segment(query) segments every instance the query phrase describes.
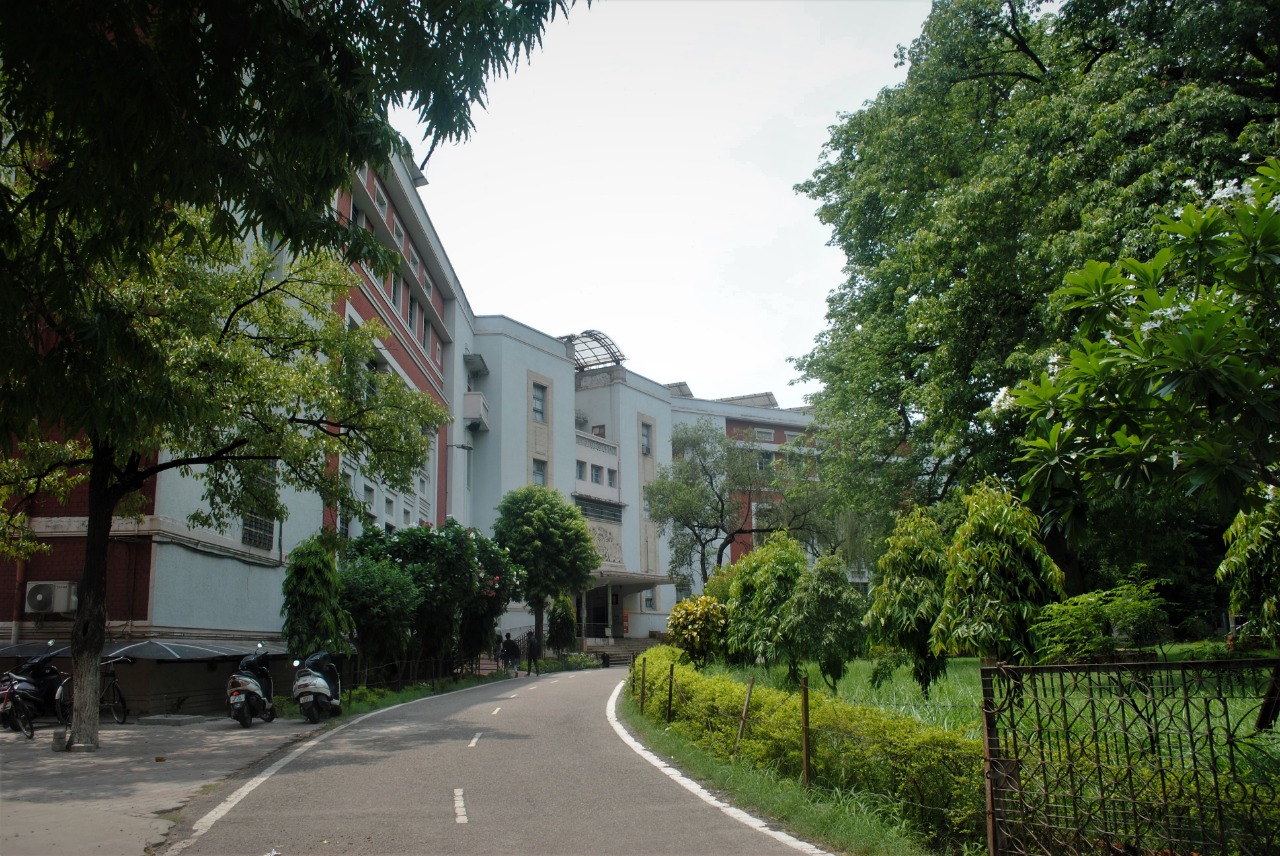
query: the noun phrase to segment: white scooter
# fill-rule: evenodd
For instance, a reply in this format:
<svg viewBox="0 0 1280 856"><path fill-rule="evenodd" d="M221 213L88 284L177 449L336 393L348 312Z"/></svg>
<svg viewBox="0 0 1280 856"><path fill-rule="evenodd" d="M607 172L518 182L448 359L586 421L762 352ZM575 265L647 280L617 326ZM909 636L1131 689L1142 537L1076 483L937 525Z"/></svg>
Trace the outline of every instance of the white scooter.
<svg viewBox="0 0 1280 856"><path fill-rule="evenodd" d="M338 668L331 660L329 652L321 650L309 655L305 661L293 660L293 666L303 666L297 671L292 691L292 696L308 720L313 723L319 722L322 712L334 717L341 713L341 684Z"/></svg>
<svg viewBox="0 0 1280 856"><path fill-rule="evenodd" d="M267 663L268 652L262 643L258 643L256 652L244 657L228 681L227 688L228 714L245 728L249 727L254 717L260 717L265 722L271 722L277 717L273 702L273 682Z"/></svg>

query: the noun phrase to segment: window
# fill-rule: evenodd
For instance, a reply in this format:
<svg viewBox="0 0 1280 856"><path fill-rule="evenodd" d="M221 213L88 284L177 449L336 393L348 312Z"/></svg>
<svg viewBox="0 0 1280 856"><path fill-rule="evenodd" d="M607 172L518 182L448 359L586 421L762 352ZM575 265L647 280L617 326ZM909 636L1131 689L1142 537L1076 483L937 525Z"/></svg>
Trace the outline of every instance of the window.
<svg viewBox="0 0 1280 856"><path fill-rule="evenodd" d="M391 295L392 303L396 310L399 311L401 302L401 288L402 280L400 276L392 274L392 291Z"/></svg>
<svg viewBox="0 0 1280 856"><path fill-rule="evenodd" d="M766 472L772 467L774 459L772 452L761 452L758 457L757 468L759 472Z"/></svg>
<svg viewBox="0 0 1280 856"><path fill-rule="evenodd" d="M434 348L434 359L437 365L442 364L442 347L441 343L437 338Z"/></svg>
<svg viewBox="0 0 1280 856"><path fill-rule="evenodd" d="M412 246L407 247L407 258L410 268L416 276L419 275L420 260L418 254Z"/></svg>
<svg viewBox="0 0 1280 856"><path fill-rule="evenodd" d="M422 326L421 343L424 351L428 350L431 326L426 320L425 315L424 316L424 321Z"/></svg>
<svg viewBox="0 0 1280 856"><path fill-rule="evenodd" d="M385 219L388 211L388 201L380 185L375 182L374 191L374 204L380 215Z"/></svg>
<svg viewBox="0 0 1280 856"><path fill-rule="evenodd" d="M785 434L786 443L793 443L800 439L804 436L803 432L786 431Z"/></svg>
<svg viewBox="0 0 1280 856"><path fill-rule="evenodd" d="M407 322L411 333L416 332L416 327L418 304L416 298L410 297L408 301L407 310Z"/></svg>
<svg viewBox="0 0 1280 856"><path fill-rule="evenodd" d="M774 430L757 428L754 431L756 440L767 442L774 442L775 438Z"/></svg>
<svg viewBox="0 0 1280 856"><path fill-rule="evenodd" d="M533 386L533 394L532 413L534 421L539 422L546 422L546 417L545 412L547 387L543 385L535 383Z"/></svg>
<svg viewBox="0 0 1280 856"><path fill-rule="evenodd" d="M644 600L644 608L647 610L653 610L655 607L655 594L653 589L649 589L645 591Z"/></svg>
<svg viewBox="0 0 1280 856"><path fill-rule="evenodd" d="M650 455L652 448L652 426L648 423L641 423L641 449L642 455Z"/></svg>
<svg viewBox="0 0 1280 856"><path fill-rule="evenodd" d="M586 478L586 462L579 460L576 463L576 479L583 482Z"/></svg>
<svg viewBox="0 0 1280 856"><path fill-rule="evenodd" d="M534 484L546 486L546 461L535 458L532 462L532 479Z"/></svg>
<svg viewBox="0 0 1280 856"><path fill-rule="evenodd" d="M617 488L617 471L613 469L609 469L607 472L607 484L609 488Z"/></svg>
<svg viewBox="0 0 1280 856"><path fill-rule="evenodd" d="M403 245L404 235L404 231L398 217L392 216L392 229L394 241L397 248L399 248Z"/></svg>
<svg viewBox="0 0 1280 856"><path fill-rule="evenodd" d="M242 543L246 546L267 550L272 549L275 543L275 519L254 509L245 513L242 523ZM261 492L261 498L255 497L254 505L264 508L268 507L268 503L275 498L276 484L275 474L273 470L257 477L252 483L254 492Z"/></svg>
<svg viewBox="0 0 1280 856"><path fill-rule="evenodd" d="M598 501L589 499L580 496L575 498L575 504L580 510L584 517L609 522L620 523L622 519L622 507L612 503Z"/></svg>
<svg viewBox="0 0 1280 856"><path fill-rule="evenodd" d="M595 425L591 427L591 435L604 439L606 438L606 430L605 425Z"/></svg>
<svg viewBox="0 0 1280 856"><path fill-rule="evenodd" d="M432 295L433 285L429 277L423 272L421 275L421 279L425 294L425 297L427 304L431 304L433 299Z"/></svg>
<svg viewBox="0 0 1280 856"><path fill-rule="evenodd" d="M591 465L591 482L594 484L601 484L603 477L603 468L598 465Z"/></svg>

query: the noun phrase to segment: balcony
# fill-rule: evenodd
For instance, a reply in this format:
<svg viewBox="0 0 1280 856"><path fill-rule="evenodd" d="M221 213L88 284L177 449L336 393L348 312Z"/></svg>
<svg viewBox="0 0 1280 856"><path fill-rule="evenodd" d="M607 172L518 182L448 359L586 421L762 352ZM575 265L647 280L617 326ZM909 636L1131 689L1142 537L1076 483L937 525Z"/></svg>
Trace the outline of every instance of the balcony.
<svg viewBox="0 0 1280 856"><path fill-rule="evenodd" d="M466 392L464 397L463 410L463 421L468 429L483 431L489 431L489 407L486 397L480 392Z"/></svg>

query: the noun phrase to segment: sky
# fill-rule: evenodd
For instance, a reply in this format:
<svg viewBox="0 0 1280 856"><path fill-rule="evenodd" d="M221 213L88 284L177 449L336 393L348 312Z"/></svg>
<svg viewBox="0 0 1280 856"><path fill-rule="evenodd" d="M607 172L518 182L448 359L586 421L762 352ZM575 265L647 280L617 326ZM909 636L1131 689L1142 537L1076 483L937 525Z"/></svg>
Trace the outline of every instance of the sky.
<svg viewBox="0 0 1280 856"><path fill-rule="evenodd" d="M804 382L788 359L808 354L825 325L826 297L844 281L842 253L827 245L831 231L816 218L818 203L793 190L819 166L832 124L906 77L906 67L895 68L894 50L916 38L930 7L927 0L596 0L588 8L582 1L548 27L541 48L509 76L489 81L487 106L474 112L475 128L467 142L437 149L427 165L423 202L476 315L503 314L555 337L595 329L609 336L626 357L626 368L659 383L687 382L696 397L710 399L772 391L782 407L800 407L817 384ZM425 150L409 116L394 117L421 157Z"/></svg>

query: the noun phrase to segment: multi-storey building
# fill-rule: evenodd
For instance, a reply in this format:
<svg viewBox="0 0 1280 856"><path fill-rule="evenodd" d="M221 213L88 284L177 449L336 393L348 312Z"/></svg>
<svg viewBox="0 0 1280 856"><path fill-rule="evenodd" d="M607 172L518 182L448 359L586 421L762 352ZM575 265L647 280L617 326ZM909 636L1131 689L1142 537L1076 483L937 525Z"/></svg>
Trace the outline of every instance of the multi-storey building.
<svg viewBox="0 0 1280 856"><path fill-rule="evenodd" d="M778 409L771 395L711 402L693 398L682 384L666 386L630 371L619 348L602 332L544 333L505 316L474 315L419 195L424 176L411 162L398 160L382 172L362 168L335 201L336 209L398 251L402 264L385 277L357 265L358 286L334 309L355 326L377 319L388 331L380 343L378 364L444 404L455 418L439 433L412 489L398 492L367 478L350 462L338 462L377 526L441 525L448 517L490 533L504 493L533 482L557 489L581 508L603 562L579 606L586 636L607 641L661 631L677 594L668 573L668 547L646 512L642 490L669 460L672 424L705 417L722 421L726 430L770 431L769 443L779 444L808 425L806 414ZM281 588L290 549L327 523L355 535L361 523L336 519L315 496L295 493L283 497L290 512L283 522L249 517L226 533L191 527L186 518L200 507L202 485L171 471L151 484L142 518L114 522L108 569L108 653L144 640L169 644L179 659L143 659L125 674L132 706L143 713L209 707L218 702L223 674L214 664L263 640L279 646ZM69 637L70 598L83 556L84 508L79 497L66 506L41 505L31 523L50 550L23 562L0 562L0 638L8 638L10 655L46 639ZM501 625L507 630L532 623L524 604L512 604ZM57 593L53 599L27 596L46 588Z"/></svg>

